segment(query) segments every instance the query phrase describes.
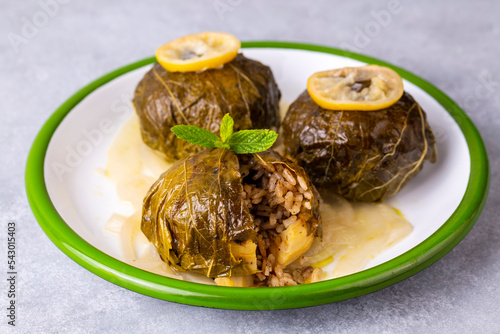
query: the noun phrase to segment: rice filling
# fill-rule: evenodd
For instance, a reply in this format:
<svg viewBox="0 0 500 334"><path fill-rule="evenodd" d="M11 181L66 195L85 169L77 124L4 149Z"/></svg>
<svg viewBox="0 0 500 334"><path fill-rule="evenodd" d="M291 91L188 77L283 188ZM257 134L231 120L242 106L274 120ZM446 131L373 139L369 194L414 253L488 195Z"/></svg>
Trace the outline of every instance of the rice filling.
<svg viewBox="0 0 500 334"><path fill-rule="evenodd" d="M311 200L313 196L310 188L302 176L298 175L284 163L276 163L272 164L266 163L250 155L239 156L241 177L243 181L243 191L242 196L254 218L255 229L257 233L257 269L260 271L253 275L253 286L288 286L306 283L315 282L321 279L322 272L319 268L292 266L287 266L298 259L309 247L306 242L303 250L291 256L285 256L286 260L283 264L284 254L291 250L287 248L287 244L283 238L284 231L291 226L305 226L307 232L298 237L312 240L311 223L313 218Z"/></svg>

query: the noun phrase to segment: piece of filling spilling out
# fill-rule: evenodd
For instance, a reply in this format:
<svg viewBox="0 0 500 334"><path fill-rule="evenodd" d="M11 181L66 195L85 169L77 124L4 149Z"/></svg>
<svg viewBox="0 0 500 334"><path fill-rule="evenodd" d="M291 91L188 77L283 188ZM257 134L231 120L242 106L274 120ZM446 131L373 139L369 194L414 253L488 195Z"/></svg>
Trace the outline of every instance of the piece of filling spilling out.
<svg viewBox="0 0 500 334"><path fill-rule="evenodd" d="M312 216L311 211L312 207L313 193L304 179L282 164L263 164L257 159L246 156L239 156L240 170L243 180L243 198L246 202L250 212L253 216L257 236L256 259L259 272L246 280L246 285L259 286L283 286L314 282L320 280L322 276L322 269L309 266L289 266L309 249L314 239L314 234L310 230ZM215 278L216 283L220 285L235 285L234 278Z"/></svg>
<svg viewBox="0 0 500 334"><path fill-rule="evenodd" d="M255 259L258 270L256 274L243 277L211 278L188 272L176 272L161 260L153 244L148 241L140 229L142 202L151 185L170 165L158 154L141 141L138 119L134 114L120 131L109 151L106 176L115 182L119 200L117 212L110 218L104 227L110 238L115 238L120 246L121 260L136 267L164 276L193 282L231 286L282 286L308 283L343 276L363 270L379 254L412 232L412 227L397 210L385 204L363 203L351 203L334 194L323 194L320 209L322 220L322 238L315 237L315 233L308 233L312 194L305 181L282 165L276 165L275 171L266 169L254 159L240 158L240 169L243 179L243 196L253 216L258 237L256 244L248 243L236 246L242 258Z"/></svg>

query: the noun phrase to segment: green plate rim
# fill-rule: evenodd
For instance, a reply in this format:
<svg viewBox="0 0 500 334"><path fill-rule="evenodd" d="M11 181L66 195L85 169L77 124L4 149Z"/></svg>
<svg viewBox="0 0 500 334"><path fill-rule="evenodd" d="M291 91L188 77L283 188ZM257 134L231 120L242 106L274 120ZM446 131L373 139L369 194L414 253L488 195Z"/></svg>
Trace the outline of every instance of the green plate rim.
<svg viewBox="0 0 500 334"><path fill-rule="evenodd" d="M273 288L237 288L213 286L177 280L150 273L124 263L102 252L89 244L73 231L59 215L52 203L47 191L44 176L44 164L45 154L53 133L68 113L89 94L108 82L130 71L155 62L154 56L120 68L101 77L79 90L62 104L45 123L35 139L28 156L25 177L27 197L32 210L41 227L54 244L73 260L95 274L111 282L126 288L152 297L185 304L226 309L261 310L297 308L325 304L363 295L396 283L422 270L438 260L459 243L472 227L482 211L487 197L490 176L487 153L479 132L463 110L450 98L432 84L413 74L396 66L368 56L344 50L312 44L274 41L252 41L242 43L242 48L273 48L305 50L342 56L368 63L386 66L395 70L405 79L418 86L440 103L450 114L458 124L466 140L471 158L470 175L466 191L460 204L447 221L433 234L415 247L395 258L372 268L340 278L300 286Z"/></svg>

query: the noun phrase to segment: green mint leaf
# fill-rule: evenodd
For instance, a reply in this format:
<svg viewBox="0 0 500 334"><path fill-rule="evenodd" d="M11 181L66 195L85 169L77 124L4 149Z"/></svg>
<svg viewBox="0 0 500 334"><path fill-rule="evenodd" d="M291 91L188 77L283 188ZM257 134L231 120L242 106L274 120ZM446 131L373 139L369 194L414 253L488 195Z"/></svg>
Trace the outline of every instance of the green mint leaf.
<svg viewBox="0 0 500 334"><path fill-rule="evenodd" d="M206 148L211 149L215 147L215 142L220 141L219 137L215 134L205 129L200 128L196 126L188 125L177 125L171 128L172 132L179 138L187 141L193 144L201 146Z"/></svg>
<svg viewBox="0 0 500 334"><path fill-rule="evenodd" d="M227 113L226 113L223 118L221 122L220 131L220 137L223 143L232 135L233 131L234 121L231 116Z"/></svg>
<svg viewBox="0 0 500 334"><path fill-rule="evenodd" d="M278 135L275 131L269 130L242 130L232 134L228 139L224 142L229 145L232 150L237 154L255 153L264 151L271 147L277 139Z"/></svg>
<svg viewBox="0 0 500 334"><path fill-rule="evenodd" d="M278 135L275 131L265 129L259 130L244 130L233 133L234 121L229 114L225 114L221 122L220 131L221 138L209 131L192 125L177 125L171 128L172 132L179 138L208 149L219 148L231 149L237 154L255 153L264 151L270 148L277 139Z"/></svg>

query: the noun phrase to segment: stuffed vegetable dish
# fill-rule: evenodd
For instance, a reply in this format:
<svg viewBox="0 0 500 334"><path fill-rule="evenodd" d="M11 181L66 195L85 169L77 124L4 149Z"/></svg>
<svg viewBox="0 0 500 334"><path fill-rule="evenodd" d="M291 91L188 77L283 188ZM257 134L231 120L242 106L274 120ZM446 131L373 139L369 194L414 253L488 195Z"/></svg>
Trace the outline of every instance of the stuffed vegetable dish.
<svg viewBox="0 0 500 334"><path fill-rule="evenodd" d="M286 154L304 168L314 184L323 189L331 190L351 200L372 202L382 201L395 194L420 171L425 160L435 163L437 156L436 144L433 133L426 119L425 113L412 96L403 90L402 80L397 73L388 68L374 65L354 67L316 73L309 78L307 88L290 106L283 123L282 134L286 143L285 150Z"/></svg>
<svg viewBox="0 0 500 334"><path fill-rule="evenodd" d="M235 121L235 130L258 128L276 129L280 126L279 107L280 92L269 67L238 53L240 42L230 34L215 32L208 32L199 34L186 36L166 44L157 50L156 55L158 61L139 83L134 94L133 103L140 120L142 138L147 145L164 153L167 160L171 162L188 156L201 150L198 146L176 138L170 130L173 126L181 124L195 125L215 133L219 131L220 123L224 114L229 113Z"/></svg>
<svg viewBox="0 0 500 334"><path fill-rule="evenodd" d="M119 233L125 261L142 269L173 278L207 284L237 287L274 287L298 285L351 274L366 268L375 256L411 233L413 228L398 210L381 202L396 193L420 171L425 160L436 161L436 144L424 111L411 95L404 91L402 79L391 69L375 65L345 68L312 74L307 83L307 89L289 107L283 120L279 108L281 95L270 68L239 53L240 43L233 35L210 32L183 37L166 44L156 51L156 62L138 84L132 102L137 111L117 137L109 153L107 175L116 182L118 197L133 206L133 213L114 215L105 228Z"/></svg>
<svg viewBox="0 0 500 334"><path fill-rule="evenodd" d="M212 135L207 131L195 135L192 127L177 127L172 129L179 137L196 142L204 141L204 146L209 148L175 163L152 187L144 200L141 228L148 239L155 244L161 258L178 271L188 270L216 279L220 285L261 286L291 285L318 280L320 271L311 267L297 268L288 272L286 267L308 250L319 231L320 220L319 211L319 195L302 168L273 151L265 149L273 144L277 136L275 132L262 130L236 132L217 144L211 145ZM228 114L222 121L221 138L227 123L233 123Z"/></svg>

